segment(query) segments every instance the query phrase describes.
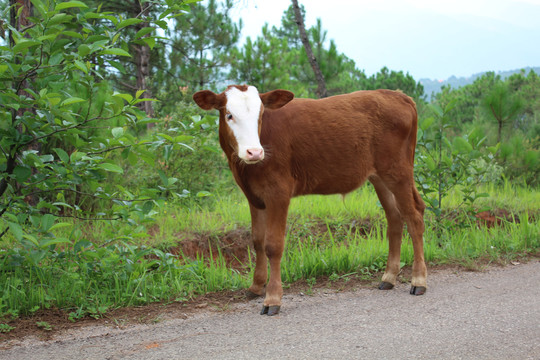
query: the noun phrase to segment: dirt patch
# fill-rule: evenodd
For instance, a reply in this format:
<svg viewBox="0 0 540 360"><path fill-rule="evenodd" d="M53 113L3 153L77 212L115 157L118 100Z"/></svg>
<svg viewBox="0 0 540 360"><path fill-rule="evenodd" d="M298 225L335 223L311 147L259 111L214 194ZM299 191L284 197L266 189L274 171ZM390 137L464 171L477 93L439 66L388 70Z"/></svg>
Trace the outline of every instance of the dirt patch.
<svg viewBox="0 0 540 360"><path fill-rule="evenodd" d="M475 216L478 219L477 222L479 225L483 225L489 228L491 228L496 226L500 226L503 222L511 222L520 223L519 215L515 214L512 214L506 210L502 209L497 209L495 210L485 211L477 213Z"/></svg>
<svg viewBox="0 0 540 360"><path fill-rule="evenodd" d="M249 265L250 257L253 258L252 252L251 234L249 230L244 229L230 231L219 237L215 235L207 234L189 234L191 235L182 234L177 237L186 239L166 250L172 254L191 259L203 258L206 259L216 259L223 258L228 266L237 270L244 269Z"/></svg>

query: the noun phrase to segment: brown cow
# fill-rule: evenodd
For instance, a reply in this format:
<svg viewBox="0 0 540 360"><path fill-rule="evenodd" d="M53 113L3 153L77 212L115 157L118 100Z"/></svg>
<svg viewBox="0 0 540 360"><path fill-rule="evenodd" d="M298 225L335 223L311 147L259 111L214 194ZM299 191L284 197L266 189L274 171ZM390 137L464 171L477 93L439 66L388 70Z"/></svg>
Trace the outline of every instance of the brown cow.
<svg viewBox="0 0 540 360"><path fill-rule="evenodd" d="M308 194L346 194L356 189L367 179L373 184L386 214L388 225L389 251L387 266L379 289L391 289L395 284L400 268L401 239L405 222L414 246L411 294L420 295L425 294L427 274L423 251L424 213L425 205L415 187L413 175L413 166L417 132L417 110L412 99L400 92L386 90L362 91L317 100L309 99L293 99L294 94L283 89L260 94L255 87L234 85L219 95L207 90L197 92L192 98L204 110L215 109L219 111L219 140L235 179L247 198L250 206L254 247L256 252L256 268L249 294L262 296L267 279L267 257L270 264L270 277L261 314L276 315L280 310L282 295L280 266L284 245L288 209L291 197Z"/></svg>

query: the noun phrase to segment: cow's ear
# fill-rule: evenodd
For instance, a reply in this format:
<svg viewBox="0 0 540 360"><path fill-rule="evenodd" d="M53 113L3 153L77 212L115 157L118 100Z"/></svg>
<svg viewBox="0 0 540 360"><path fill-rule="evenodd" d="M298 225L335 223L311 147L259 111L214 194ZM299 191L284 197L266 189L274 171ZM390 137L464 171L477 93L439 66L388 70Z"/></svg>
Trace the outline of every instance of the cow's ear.
<svg viewBox="0 0 540 360"><path fill-rule="evenodd" d="M265 108L272 109L276 109L282 107L288 103L294 98L294 94L292 92L285 90L275 90L273 91L267 92L260 95L261 100Z"/></svg>
<svg viewBox="0 0 540 360"><path fill-rule="evenodd" d="M223 106L224 98L221 94L216 94L209 90L204 90L197 92L193 95L193 99L201 109L205 110L218 109Z"/></svg>

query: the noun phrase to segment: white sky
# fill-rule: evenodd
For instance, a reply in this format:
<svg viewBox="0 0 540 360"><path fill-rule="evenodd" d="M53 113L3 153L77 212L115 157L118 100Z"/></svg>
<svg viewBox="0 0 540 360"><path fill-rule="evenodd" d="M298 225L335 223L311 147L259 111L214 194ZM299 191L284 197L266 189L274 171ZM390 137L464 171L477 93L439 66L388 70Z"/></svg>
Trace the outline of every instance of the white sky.
<svg viewBox="0 0 540 360"><path fill-rule="evenodd" d="M298 0L306 8L306 23L308 27L314 25L317 18L321 18L323 27L328 33L326 37L336 42L338 50L354 60L360 69L364 69L367 75L374 74L384 66L394 70L409 72L417 81L421 78L445 79L453 75L460 77L486 71L499 71L516 69L528 66L540 66L540 0L331 0ZM291 0L238 0L232 14L235 19L241 17L244 24L242 35L254 38L260 35L264 23L279 26L283 12L291 5Z"/></svg>

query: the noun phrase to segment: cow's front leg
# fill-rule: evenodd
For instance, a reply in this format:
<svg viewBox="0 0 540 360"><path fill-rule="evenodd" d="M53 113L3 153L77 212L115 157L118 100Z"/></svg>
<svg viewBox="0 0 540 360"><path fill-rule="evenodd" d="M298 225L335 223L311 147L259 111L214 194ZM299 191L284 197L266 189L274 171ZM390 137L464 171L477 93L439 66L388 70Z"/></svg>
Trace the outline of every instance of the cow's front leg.
<svg viewBox="0 0 540 360"><path fill-rule="evenodd" d="M279 314L283 292L281 280L281 261L284 249L284 245L286 226L287 215L289 203L289 199L285 199L271 204L267 204L266 217L265 248L265 252L268 258L270 265L270 278L267 287L266 294L261 315L266 314L270 316Z"/></svg>
<svg viewBox="0 0 540 360"><path fill-rule="evenodd" d="M266 210L261 210L256 208L250 204L250 209L252 224L252 238L256 256L255 260L256 262L253 278L253 282L248 291L247 296L250 298L254 298L263 295L265 286L267 279L267 258L265 252L265 240L266 218Z"/></svg>

